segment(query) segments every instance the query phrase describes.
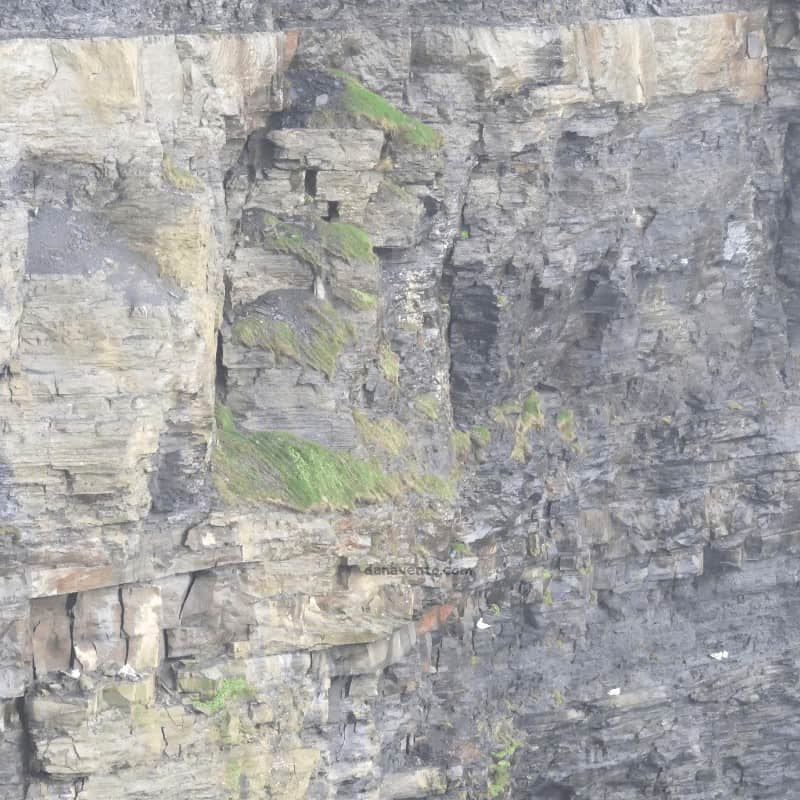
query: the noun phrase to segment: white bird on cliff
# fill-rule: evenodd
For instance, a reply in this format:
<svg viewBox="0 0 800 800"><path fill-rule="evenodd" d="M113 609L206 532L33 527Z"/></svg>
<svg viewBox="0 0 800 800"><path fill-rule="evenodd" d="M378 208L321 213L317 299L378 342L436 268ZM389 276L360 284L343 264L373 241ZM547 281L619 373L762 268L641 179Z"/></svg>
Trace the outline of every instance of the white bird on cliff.
<svg viewBox="0 0 800 800"><path fill-rule="evenodd" d="M75 679L80 678L81 674L80 669L75 668L65 671L59 671L64 675L70 678Z"/></svg>
<svg viewBox="0 0 800 800"><path fill-rule="evenodd" d="M132 666L126 663L120 669L117 673L117 677L125 680L132 681L136 681L140 680L140 676Z"/></svg>
<svg viewBox="0 0 800 800"><path fill-rule="evenodd" d="M485 620L481 617L477 622L476 624L476 628L480 630L484 630L489 628L492 626L483 621Z"/></svg>
<svg viewBox="0 0 800 800"><path fill-rule="evenodd" d="M715 652L709 654L711 658L717 661L722 661L728 659L729 655L728 650L723 650Z"/></svg>
<svg viewBox="0 0 800 800"><path fill-rule="evenodd" d="M620 687L616 687L607 691L607 695L610 696L615 697L620 695L621 693L621 689Z"/></svg>

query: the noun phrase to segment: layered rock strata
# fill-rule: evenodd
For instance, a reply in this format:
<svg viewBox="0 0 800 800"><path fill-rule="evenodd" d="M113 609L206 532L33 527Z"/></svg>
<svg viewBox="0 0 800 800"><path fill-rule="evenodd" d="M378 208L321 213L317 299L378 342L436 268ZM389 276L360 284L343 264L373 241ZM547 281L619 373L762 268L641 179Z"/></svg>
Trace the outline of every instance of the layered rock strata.
<svg viewBox="0 0 800 800"><path fill-rule="evenodd" d="M800 252L800 20L794 4L703 0L576 3L447 4L201 3L177 4L5 4L0 22L0 799L279 798L791 798L796 796L798 531L797 257Z"/></svg>

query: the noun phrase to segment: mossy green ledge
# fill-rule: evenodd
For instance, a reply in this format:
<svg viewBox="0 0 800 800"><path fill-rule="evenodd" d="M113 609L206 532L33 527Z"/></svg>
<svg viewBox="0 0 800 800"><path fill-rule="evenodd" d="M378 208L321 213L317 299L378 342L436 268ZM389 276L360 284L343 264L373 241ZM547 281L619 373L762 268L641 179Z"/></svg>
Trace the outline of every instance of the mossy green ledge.
<svg viewBox="0 0 800 800"><path fill-rule="evenodd" d="M255 504L278 504L300 511L316 509L351 510L359 504L382 502L397 496L400 490L399 481L394 477L386 474L376 462L361 460L347 453L339 453L291 434L274 431L243 433L237 430L232 414L226 406L218 406L216 411L217 425L217 440L213 455L213 471L214 483L223 500L232 504L243 501Z"/></svg>
<svg viewBox="0 0 800 800"><path fill-rule="evenodd" d="M414 117L406 114L379 95L368 89L352 76L340 70L333 70L333 74L342 81L344 88L343 102L346 111L355 118L363 119L382 129L388 134L395 137L402 142L413 147L430 150L439 150L443 144L442 136L435 130Z"/></svg>

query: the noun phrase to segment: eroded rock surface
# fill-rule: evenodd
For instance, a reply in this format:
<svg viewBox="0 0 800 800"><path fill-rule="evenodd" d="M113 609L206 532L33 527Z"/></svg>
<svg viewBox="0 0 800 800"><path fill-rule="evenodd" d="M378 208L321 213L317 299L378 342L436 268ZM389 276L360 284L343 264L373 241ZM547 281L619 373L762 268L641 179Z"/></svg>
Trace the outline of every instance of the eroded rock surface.
<svg viewBox="0 0 800 800"><path fill-rule="evenodd" d="M800 399L797 389L800 225L800 16L794 4L753 0L676 0L543 3L216 3L43 3L6 2L0 13L0 792L2 800L197 798L429 798L795 798L798 794L798 590Z"/></svg>

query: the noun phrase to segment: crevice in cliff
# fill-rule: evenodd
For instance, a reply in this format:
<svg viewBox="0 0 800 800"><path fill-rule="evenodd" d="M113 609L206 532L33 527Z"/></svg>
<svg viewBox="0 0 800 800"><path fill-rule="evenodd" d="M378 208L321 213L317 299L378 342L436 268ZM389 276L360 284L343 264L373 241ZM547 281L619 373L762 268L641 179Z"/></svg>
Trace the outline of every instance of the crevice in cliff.
<svg viewBox="0 0 800 800"><path fill-rule="evenodd" d="M227 369L224 364L223 355L223 340L221 331L217 331L217 341L215 367L215 381L216 403L224 403L226 394L228 376Z"/></svg>
<svg viewBox="0 0 800 800"><path fill-rule="evenodd" d="M336 574L336 581L338 586L346 590L349 588L349 569L348 560L345 556L339 559Z"/></svg>
<svg viewBox="0 0 800 800"><path fill-rule="evenodd" d="M182 600L179 611L178 616L179 623L182 623L182 618L185 606L192 591L197 578L197 573L192 573L190 576L190 580Z"/></svg>
<svg viewBox="0 0 800 800"><path fill-rule="evenodd" d="M123 663L128 664L130 642L125 630L125 606L123 600L123 589L121 585L118 589L118 597L120 608L120 637L124 643L124 658Z"/></svg>
<svg viewBox="0 0 800 800"><path fill-rule="evenodd" d="M448 396L450 404L451 417L456 425L459 421L453 398L454 394L453 389L455 378L454 360L452 343L453 327L453 308L452 303L455 287L456 273L453 261L457 238L462 232L467 230L465 226L465 210L475 164L469 167L464 183L460 198L459 226L448 245L443 261L443 266L438 288L439 302L447 308L447 324L445 332L445 343L447 348L448 370ZM483 125L479 130L479 138L475 145L482 145L482 137Z"/></svg>
<svg viewBox="0 0 800 800"><path fill-rule="evenodd" d="M339 201L328 201L327 206L327 213L323 217L324 220L328 222L337 222L340 218L340 205Z"/></svg>
<svg viewBox="0 0 800 800"><path fill-rule="evenodd" d="M20 744L20 754L22 766L24 793L24 797L28 796L31 778L34 774L34 754L35 750L34 741L30 728L30 721L27 713L26 704L26 697L24 696L15 699L15 706L21 728L22 734Z"/></svg>
<svg viewBox="0 0 800 800"><path fill-rule="evenodd" d="M69 621L70 650L69 661L69 669L73 671L77 660L74 643L74 608L77 602L78 597L78 593L74 592L67 595L65 608Z"/></svg>
<svg viewBox="0 0 800 800"><path fill-rule="evenodd" d="M305 195L311 198L315 198L317 194L317 179L319 170L314 168L306 168L304 175L304 187Z"/></svg>
<svg viewBox="0 0 800 800"><path fill-rule="evenodd" d="M224 362L224 342L222 332L219 328L216 332L216 345L214 381L215 393L215 407L225 402L227 394L228 380L228 370ZM232 287L230 278L227 274L223 276L224 294L222 309L223 319L229 319L232 314Z"/></svg>

